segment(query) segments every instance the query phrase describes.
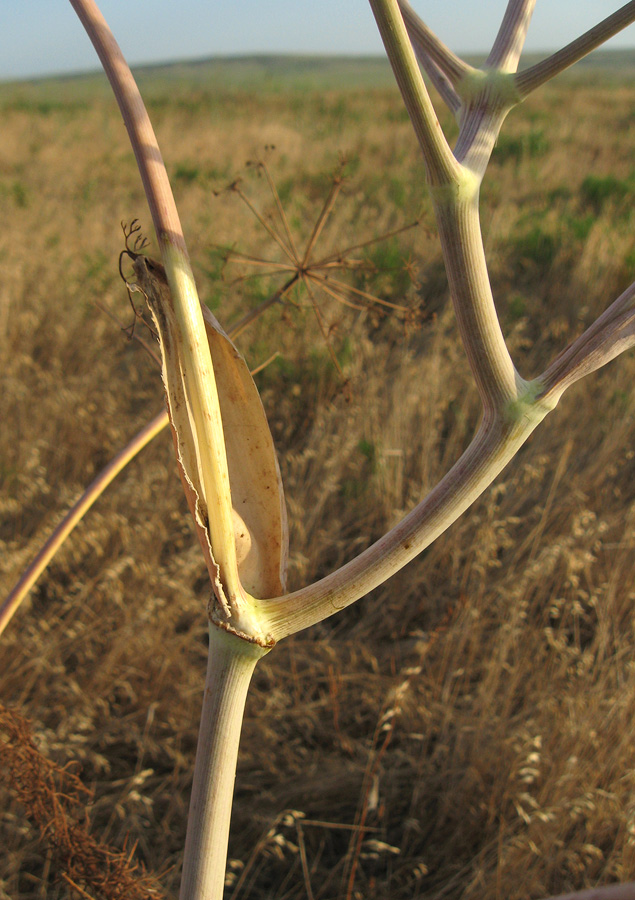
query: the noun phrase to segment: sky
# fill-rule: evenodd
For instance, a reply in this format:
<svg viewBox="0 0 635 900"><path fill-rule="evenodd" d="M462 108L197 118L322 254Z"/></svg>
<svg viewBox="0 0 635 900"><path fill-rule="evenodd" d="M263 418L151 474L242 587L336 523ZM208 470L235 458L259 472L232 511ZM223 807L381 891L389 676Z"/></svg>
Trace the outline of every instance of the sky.
<svg viewBox="0 0 635 900"><path fill-rule="evenodd" d="M265 53L375 55L383 51L367 0L190 0L102 0L100 6L131 65L180 59ZM97 59L67 0L0 0L0 81L97 69ZM483 52L488 49L495 35L507 0L411 0L413 6L431 28L457 53ZM621 0L538 0L526 44L528 51L556 50L619 8ZM635 48L635 28L634 24L606 46Z"/></svg>

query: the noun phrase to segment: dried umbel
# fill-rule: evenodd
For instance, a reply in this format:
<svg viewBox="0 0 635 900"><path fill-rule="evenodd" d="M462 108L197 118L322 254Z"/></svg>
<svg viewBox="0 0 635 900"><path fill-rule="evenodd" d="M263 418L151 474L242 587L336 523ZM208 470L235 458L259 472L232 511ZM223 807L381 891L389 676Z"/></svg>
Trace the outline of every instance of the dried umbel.
<svg viewBox="0 0 635 900"><path fill-rule="evenodd" d="M156 881L131 860L131 854L113 849L97 840L90 832L85 810L91 794L75 773L54 763L45 757L36 746L29 724L17 711L0 704L0 748L2 755L0 782L11 788L50 851L60 870L62 879L75 891L103 900L151 900L162 895Z"/></svg>

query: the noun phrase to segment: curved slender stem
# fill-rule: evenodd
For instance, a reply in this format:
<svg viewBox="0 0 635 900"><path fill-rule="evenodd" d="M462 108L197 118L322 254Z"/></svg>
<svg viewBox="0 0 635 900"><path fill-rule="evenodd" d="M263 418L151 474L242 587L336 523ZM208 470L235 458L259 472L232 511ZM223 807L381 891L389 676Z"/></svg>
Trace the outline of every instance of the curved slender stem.
<svg viewBox="0 0 635 900"><path fill-rule="evenodd" d="M209 512L207 526L197 520L197 527L210 542L220 582L210 570L210 578L228 595L230 602L242 596L236 557L229 477L218 394L205 326L178 213L156 137L136 83L117 43L94 0L70 0L94 46L110 82L130 137L151 212L170 288L174 319L171 323L171 345L175 351L170 360L172 379L182 383L187 401L187 414L196 443L194 452L199 468L199 484L204 496L198 498ZM191 474L186 474L185 488L195 493Z"/></svg>
<svg viewBox="0 0 635 900"><path fill-rule="evenodd" d="M421 19L406 0L399 0L399 5L409 36L416 51L418 59L442 98L450 109L456 113L460 106L460 100L455 90L456 84L473 69L448 48Z"/></svg>
<svg viewBox="0 0 635 900"><path fill-rule="evenodd" d="M187 251L180 219L158 142L144 103L133 76L119 46L106 21L94 0L69 0L91 40L110 83L121 113L137 163L160 246L167 240L175 244L187 258Z"/></svg>
<svg viewBox="0 0 635 900"><path fill-rule="evenodd" d="M583 377L599 368L635 344L635 281L608 308L588 329L568 347L560 353L539 378L543 386L542 397L559 398L564 390Z"/></svg>
<svg viewBox="0 0 635 900"><path fill-rule="evenodd" d="M472 68L449 49L416 13L407 0L398 0L402 15L410 36L414 40L415 38L424 52L438 67L441 72L447 77L454 87Z"/></svg>
<svg viewBox="0 0 635 900"><path fill-rule="evenodd" d="M461 101L458 95L454 89L450 80L446 77L433 60L422 51L415 34L410 32L412 43L420 63L435 88L452 113L458 118L461 106Z"/></svg>
<svg viewBox="0 0 635 900"><path fill-rule="evenodd" d="M109 27L94 0L69 0L89 36L111 85L125 123L143 183L146 196L160 245L168 237L187 257L187 250L177 209L159 146L146 109L128 65Z"/></svg>
<svg viewBox="0 0 635 900"><path fill-rule="evenodd" d="M62 544L86 513L120 472L168 423L167 411L163 411L144 427L122 451L103 469L68 512L23 573L19 580L0 606L0 635L1 635L24 599Z"/></svg>

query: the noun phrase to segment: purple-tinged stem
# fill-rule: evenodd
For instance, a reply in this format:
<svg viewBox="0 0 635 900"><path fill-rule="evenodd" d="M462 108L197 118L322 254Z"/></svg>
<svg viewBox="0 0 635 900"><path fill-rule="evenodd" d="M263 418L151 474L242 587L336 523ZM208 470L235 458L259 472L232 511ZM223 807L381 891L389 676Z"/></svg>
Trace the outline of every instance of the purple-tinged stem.
<svg viewBox="0 0 635 900"><path fill-rule="evenodd" d="M94 0L69 0L83 25L98 55L112 88L126 126L138 166L160 246L166 241L176 246L187 256L187 252L180 220L156 136L140 93L121 50L110 29Z"/></svg>
<svg viewBox="0 0 635 900"><path fill-rule="evenodd" d="M523 71L516 76L516 85L521 95L525 97L534 90L587 55L592 51L635 21L635 0L631 0L627 4L560 50L547 58Z"/></svg>

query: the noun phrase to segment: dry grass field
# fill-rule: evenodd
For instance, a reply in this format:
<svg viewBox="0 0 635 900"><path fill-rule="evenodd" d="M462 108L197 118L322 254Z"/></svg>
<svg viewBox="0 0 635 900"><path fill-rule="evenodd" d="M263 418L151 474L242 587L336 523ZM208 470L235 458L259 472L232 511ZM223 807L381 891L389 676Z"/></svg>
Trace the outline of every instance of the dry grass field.
<svg viewBox="0 0 635 900"><path fill-rule="evenodd" d="M258 665L247 706L230 843L226 900L522 900L635 877L635 393L635 358L630 353L573 388L481 500L422 556L372 595L318 627L283 642ZM247 267L223 260L225 247L279 261L276 245L230 184L240 177L240 189L265 216L275 211L264 172L246 161L266 160L298 244L307 238L342 158L347 179L319 243L325 256L420 219L418 227L351 255L371 262L375 271L346 273L349 284L412 310L407 316L375 306L359 311L316 292L326 343L309 298L296 294L269 310L237 339L252 367L278 355L257 377L279 453L291 527L291 586L329 572L382 534L421 498L461 453L478 423L479 404L456 333L418 149L396 90L388 83L307 85L283 76L224 87L182 74L142 79L176 194L202 296L227 328L281 285L275 274L239 281ZM33 756L8 712L0 718L0 893L4 900L149 896L147 886L126 887L96 847L123 848L159 879L160 897L177 896L206 656L207 576L185 505L168 435L164 432L124 471L64 546L8 628L0 648L0 702L26 718L41 759ZM122 220L151 224L123 126L107 92L90 80L1 88L0 199L5 224L0 237L0 587L4 596L65 511L102 467L163 405L159 374L151 358L123 331L134 319L117 267ZM511 114L494 155L482 196L482 217L495 297L518 370L531 377L634 279L635 79L588 75L557 81ZM46 775L44 758L77 774L90 793L64 811L62 774ZM81 881L92 865L104 876Z"/></svg>

